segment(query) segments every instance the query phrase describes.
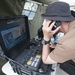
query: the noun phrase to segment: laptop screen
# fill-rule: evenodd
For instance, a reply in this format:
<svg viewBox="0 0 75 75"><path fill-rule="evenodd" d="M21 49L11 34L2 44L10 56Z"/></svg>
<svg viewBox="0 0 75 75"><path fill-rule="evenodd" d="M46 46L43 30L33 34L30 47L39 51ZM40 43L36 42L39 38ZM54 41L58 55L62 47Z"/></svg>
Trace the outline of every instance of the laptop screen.
<svg viewBox="0 0 75 75"><path fill-rule="evenodd" d="M24 39L28 37L27 36L26 30L24 25L14 25L16 26L9 27L2 30L1 29L1 33L5 46L8 51L9 50L18 43Z"/></svg>
<svg viewBox="0 0 75 75"><path fill-rule="evenodd" d="M28 22L28 18L25 16L18 16L16 17L12 18L14 17L5 18L0 20L0 37L1 41L0 39L2 47L2 48L4 51L4 52L7 56L12 58L14 56L19 52L20 52L22 47L26 45L30 38L29 33Z"/></svg>

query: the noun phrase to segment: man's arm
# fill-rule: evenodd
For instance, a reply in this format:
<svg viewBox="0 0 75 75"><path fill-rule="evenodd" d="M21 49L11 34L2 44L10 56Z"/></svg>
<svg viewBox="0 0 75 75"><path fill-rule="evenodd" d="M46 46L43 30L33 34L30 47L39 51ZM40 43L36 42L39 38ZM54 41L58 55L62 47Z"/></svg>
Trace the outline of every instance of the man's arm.
<svg viewBox="0 0 75 75"><path fill-rule="evenodd" d="M43 45L42 58L43 63L48 64L58 63L56 61L52 60L49 54L50 54L49 45L50 44L45 44L47 45Z"/></svg>
<svg viewBox="0 0 75 75"><path fill-rule="evenodd" d="M42 31L43 29L43 36L44 34L43 38L45 41L49 41L49 40L51 37L52 36L58 31L60 27L56 28L57 29L53 30L52 29L55 23L55 21L52 22L52 24L51 21L47 19L46 20L46 21L43 26ZM49 45L50 44L45 44L47 45L43 45L42 58L43 62L46 64L51 64L56 63L56 61L52 60L49 55L50 54ZM51 25L49 25L50 23L51 23Z"/></svg>

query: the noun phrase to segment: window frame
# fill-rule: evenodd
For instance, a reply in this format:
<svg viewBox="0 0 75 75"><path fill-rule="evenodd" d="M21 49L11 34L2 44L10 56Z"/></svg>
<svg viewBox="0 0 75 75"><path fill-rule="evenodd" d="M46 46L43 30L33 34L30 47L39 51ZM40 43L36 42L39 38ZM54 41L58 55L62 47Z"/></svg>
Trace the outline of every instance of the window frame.
<svg viewBox="0 0 75 75"><path fill-rule="evenodd" d="M24 5L24 8L23 8L22 15L25 15L28 16L28 18L29 20L33 20L34 17L37 10L38 9L38 4L33 2L27 2L25 3L26 4L26 3L33 3L33 5L31 6L31 10L28 10L28 9L24 9L25 8L25 5ZM25 11L29 11L29 14L27 15L25 14ZM34 8L36 8L35 11L32 10L34 6ZM33 15L32 18L31 15ZM34 15L32 13L34 13ZM29 6L30 7L30 6ZM30 16L30 17L29 16Z"/></svg>

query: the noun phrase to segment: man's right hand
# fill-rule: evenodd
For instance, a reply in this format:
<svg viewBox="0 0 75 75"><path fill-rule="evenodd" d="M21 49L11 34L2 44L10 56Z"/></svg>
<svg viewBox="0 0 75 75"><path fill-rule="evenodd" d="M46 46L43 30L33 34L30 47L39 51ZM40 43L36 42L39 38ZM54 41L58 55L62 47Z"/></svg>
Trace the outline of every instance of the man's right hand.
<svg viewBox="0 0 75 75"><path fill-rule="evenodd" d="M52 36L60 29L60 26L54 30L52 30L53 27L55 23L55 21L52 22L52 24L50 20L46 19L46 20L42 28L44 37L43 36L44 40L48 41L51 37ZM51 24L50 26L49 27L50 22Z"/></svg>

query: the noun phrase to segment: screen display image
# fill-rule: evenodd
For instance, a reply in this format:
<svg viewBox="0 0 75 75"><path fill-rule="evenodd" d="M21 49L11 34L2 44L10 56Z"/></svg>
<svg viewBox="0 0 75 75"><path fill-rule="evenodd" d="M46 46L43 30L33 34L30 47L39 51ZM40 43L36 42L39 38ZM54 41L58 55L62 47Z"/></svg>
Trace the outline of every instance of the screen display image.
<svg viewBox="0 0 75 75"><path fill-rule="evenodd" d="M16 25L16 26L5 29L2 30L1 33L4 43L7 49L8 50L18 43L22 40L26 38L27 36L26 35L26 31L24 30L26 30L24 25Z"/></svg>

